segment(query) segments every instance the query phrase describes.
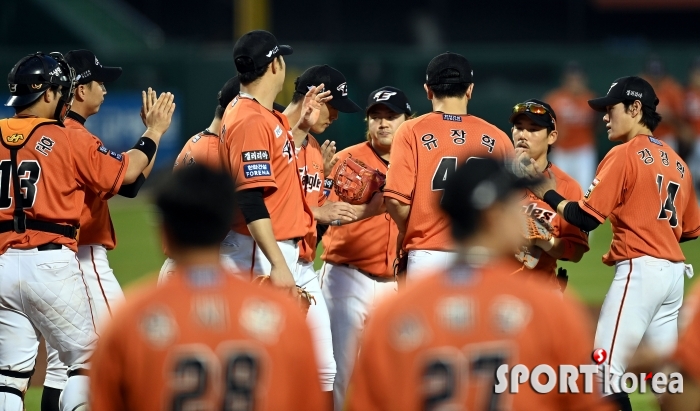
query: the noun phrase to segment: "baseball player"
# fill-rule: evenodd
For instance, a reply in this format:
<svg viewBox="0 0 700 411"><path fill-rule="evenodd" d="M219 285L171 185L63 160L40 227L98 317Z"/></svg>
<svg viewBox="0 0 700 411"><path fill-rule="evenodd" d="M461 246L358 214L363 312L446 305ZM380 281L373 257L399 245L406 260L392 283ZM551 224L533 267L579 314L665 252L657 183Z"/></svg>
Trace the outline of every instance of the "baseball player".
<svg viewBox="0 0 700 411"><path fill-rule="evenodd" d="M328 408L320 391L310 335L300 311L287 297L273 289L257 286L228 273L221 267L219 248L233 221L234 185L227 173L211 170L201 164L175 171L157 194L156 203L162 217L161 228L164 241L177 265L176 274L162 286L143 289L117 313L101 337L92 360L90 396L91 409L109 411L220 409L225 410L322 410Z"/></svg>
<svg viewBox="0 0 700 411"><path fill-rule="evenodd" d="M124 297L120 286L107 260L107 251L116 248L116 238L107 203L110 194L105 192L98 193L85 189L85 200L80 221L80 235L78 241L78 259L85 282L93 298L91 307L95 323L99 327L110 317L114 306L122 302ZM65 57L68 64L75 70L77 83L73 103L64 124L67 129L73 129L82 137L75 144L83 143L87 146L92 145L97 137L91 134L84 126L86 119L98 112L106 94L105 83L115 81L121 74L122 68L102 66L96 56L88 50L75 50L67 53ZM57 411L60 393L67 381L67 368L59 359L57 350L47 343L47 369L42 396L42 411ZM134 183L122 186L118 191L119 195L134 198L150 172L154 162L152 161ZM155 101L155 92L151 90L144 97L144 107L141 112L145 114Z"/></svg>
<svg viewBox="0 0 700 411"><path fill-rule="evenodd" d="M369 313L382 299L396 290L392 266L396 253L396 240L398 231L394 222L387 214L383 206L383 196L379 192L364 209L356 212L374 216L348 225L332 225L323 237L324 250L321 258L324 262L321 270L323 294L328 305L333 342L333 351L338 370L336 375L334 391L335 410L340 410L345 400L345 395L358 349L357 343ZM378 89L370 93L365 111L368 130L367 141L344 149L335 156L341 162L350 156L383 173L387 172L393 137L398 127L412 115L410 104L405 94L399 89L387 86ZM329 186L329 201L339 201L338 194ZM338 170L336 165L333 174Z"/></svg>
<svg viewBox="0 0 700 411"><path fill-rule="evenodd" d="M4 278L0 285L0 402L5 410L19 411L23 409L23 397L34 368L40 334L57 350L60 361L68 367L68 379L60 398L60 409L73 410L86 402L87 379L85 372L90 354L97 338L91 307L92 301L76 256L78 250L76 236L86 189L112 196L118 193L122 186L134 183L148 165L155 154L161 135L167 130L174 110L173 94L163 93L147 115L150 126L132 149L125 153L116 153L106 148L95 138L92 144L82 142L83 136L74 130L61 127L72 101L75 73L59 53L38 53L22 58L7 75L11 96L5 104L15 108L16 114L13 118L0 120L0 169L5 170L0 178L0 264Z"/></svg>
<svg viewBox="0 0 700 411"><path fill-rule="evenodd" d="M531 99L514 106L509 120L512 125L512 136L515 147L516 158L523 153L534 160L538 171L551 173L557 181L557 186L567 197L577 201L583 197L582 189L573 178L549 161L548 154L552 146L558 141L557 120L556 113L550 105L541 100ZM523 212L532 218L546 221L553 230L551 239L547 240L538 239L529 247L537 247L538 260L531 273L544 273L556 289L565 287L565 283L560 285L556 280L557 260L578 262L589 249L587 233L562 219L551 207L528 190L523 202Z"/></svg>
<svg viewBox="0 0 700 411"><path fill-rule="evenodd" d="M234 179L239 194L237 203L241 213L236 215L231 231L222 244L222 255L236 271L244 273L269 274L273 284L279 287L296 289L293 275L299 255L298 242L308 233L313 221L313 215L305 200L305 193L298 175L297 157L294 140L295 134L305 137L311 127L319 117L322 105L331 99L330 92L318 93L322 87L312 87L305 95L303 113L292 131L285 115L273 110L273 102L283 85L285 74L284 56L292 53L292 47L278 44L276 38L269 32L258 30L243 35L234 46L234 58L241 86L240 95L225 109L220 136L220 156L223 167Z"/></svg>
<svg viewBox="0 0 700 411"><path fill-rule="evenodd" d="M614 81L606 96L588 101L592 109L606 113L603 118L607 125L608 140L621 143L609 151L598 167L596 177L581 201L569 201L558 190L556 181L548 178L532 192L552 207L570 223L586 231L591 231L609 218L612 224L613 238L609 252L603 256L603 263L615 267L615 275L602 307L596 332L595 347L605 349L615 393L606 393L619 402L622 410L631 410L628 395L620 391L620 379L642 338L646 337L649 347L663 355L668 355L677 344L678 316L683 297L684 271L690 275L679 242L695 239L700 235L700 214L691 175L685 163L669 146L651 135L662 118L656 111L658 100L651 85L640 77L622 77ZM531 163L527 171L534 171Z"/></svg>
<svg viewBox="0 0 700 411"><path fill-rule="evenodd" d="M507 135L494 126L477 117L467 114L467 106L473 91L473 72L469 61L461 55L447 52L432 59L427 69L424 87L433 108L432 112L406 122L397 130L391 152L391 166L388 173L384 193L387 210L399 229L397 249L408 252L407 279L413 278L425 269L446 268L455 257L454 249L449 233L449 223L443 214L436 209L448 177L454 173L458 166L471 157L512 157L513 145Z"/></svg>
<svg viewBox="0 0 700 411"><path fill-rule="evenodd" d="M317 236L317 224L329 224L334 220L354 221L356 217L354 208L350 204L338 201L327 201L323 190L325 177L329 174L335 152L335 143L327 140L321 146L312 134L321 134L338 118L339 112L348 113L358 112L361 108L348 97L348 87L346 79L341 72L327 65L312 66L305 71L295 80L295 90L291 102L284 112L290 123L297 123L304 110L303 101L309 89L321 85L331 92L332 99L327 103L321 105L319 117L306 136L295 136L294 141L296 149L298 170L307 203L313 212L314 220L308 231L299 244L299 258L293 273L295 283L313 295L316 303L310 307L307 317L307 323L311 331L315 349L322 389L331 403L336 370L328 311L313 264L316 256Z"/></svg>
<svg viewBox="0 0 700 411"><path fill-rule="evenodd" d="M579 410L607 409L597 393L584 394L584 377L574 380L579 393L561 393L556 389L545 395L537 393L528 382L518 385L518 394L498 393L494 386L503 384L496 371L504 364L511 368L521 363L530 371L542 363L557 368L561 364L585 364L590 362L588 320L581 306L552 293L538 281L523 282L510 275L517 266L512 259L512 249L523 241L519 228L523 218L520 201L526 180L518 179L497 160L471 158L446 181L441 206L451 219L452 231L459 252L454 265L417 281L373 312L362 340L362 347L348 392L347 409L351 411L394 410L410 411L448 409Z"/></svg>

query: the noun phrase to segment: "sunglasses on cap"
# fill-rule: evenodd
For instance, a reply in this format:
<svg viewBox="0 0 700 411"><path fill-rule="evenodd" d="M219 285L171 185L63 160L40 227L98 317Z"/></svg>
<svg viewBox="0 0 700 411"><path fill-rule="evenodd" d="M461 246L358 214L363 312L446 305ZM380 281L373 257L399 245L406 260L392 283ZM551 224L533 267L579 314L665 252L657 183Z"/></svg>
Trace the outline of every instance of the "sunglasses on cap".
<svg viewBox="0 0 700 411"><path fill-rule="evenodd" d="M554 124L556 124L556 121L548 108L541 104L537 103L530 102L528 103L522 103L516 104L513 108L513 114L519 114L529 112L538 115L548 115Z"/></svg>

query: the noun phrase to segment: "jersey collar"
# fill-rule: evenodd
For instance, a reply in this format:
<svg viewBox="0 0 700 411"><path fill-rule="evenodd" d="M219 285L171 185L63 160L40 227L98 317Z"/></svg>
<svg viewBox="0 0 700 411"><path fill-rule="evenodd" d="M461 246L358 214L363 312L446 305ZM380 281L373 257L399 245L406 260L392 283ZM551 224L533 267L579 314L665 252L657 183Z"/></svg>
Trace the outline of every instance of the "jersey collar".
<svg viewBox="0 0 700 411"><path fill-rule="evenodd" d="M66 116L78 122L82 125L84 126L86 119L80 115L70 110Z"/></svg>

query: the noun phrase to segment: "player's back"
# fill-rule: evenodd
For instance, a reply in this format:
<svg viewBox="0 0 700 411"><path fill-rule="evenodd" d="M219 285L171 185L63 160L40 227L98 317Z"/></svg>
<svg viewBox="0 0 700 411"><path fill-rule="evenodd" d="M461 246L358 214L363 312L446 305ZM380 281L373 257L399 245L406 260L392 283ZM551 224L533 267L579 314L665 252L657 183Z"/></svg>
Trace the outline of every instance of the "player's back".
<svg viewBox="0 0 700 411"><path fill-rule="evenodd" d="M457 167L465 162L471 157L492 157L501 158L512 157L514 149L510 138L495 126L475 116L446 114L439 112L433 112L404 122L397 131L392 146L391 163L388 172L385 193L401 201L400 197L410 200L411 206L404 249L411 250L452 250L448 218L439 210L439 204L447 179L456 171Z"/></svg>
<svg viewBox="0 0 700 411"><path fill-rule="evenodd" d="M229 273L209 267L185 272L179 271L162 287L149 289L132 299L113 319L108 329L102 336L93 359L92 378L92 409L109 410L217 409L274 410L320 410L323 406L310 337L302 314L289 298L276 290L257 286L238 279ZM198 409L197 404L207 406Z"/></svg>
<svg viewBox="0 0 700 411"><path fill-rule="evenodd" d="M650 136L640 135L625 144L615 147L603 162L618 159L619 169L625 180L620 191L619 203L610 216L613 227L613 240L610 253L604 258L608 263L646 255L675 262L685 261L685 258L679 244L680 237L697 237L700 233L700 216L692 177L686 164L674 150L665 143Z"/></svg>
<svg viewBox="0 0 700 411"><path fill-rule="evenodd" d="M205 130L188 139L177 158L174 166L174 170L194 164L201 164L216 169L220 167L219 146L219 136L207 130Z"/></svg>
<svg viewBox="0 0 700 411"><path fill-rule="evenodd" d="M63 128L56 121L31 117L24 117L0 120L0 129L2 133L2 145L0 145L0 221L12 223L17 199L17 192L21 190L25 219L66 226L75 226L79 224L84 197L82 185L90 183L97 190L97 185L91 183L98 180L102 181L101 188L105 191L114 191L119 189L127 163L119 153L114 166L121 176L113 179L113 184L110 188L106 187L107 177L97 178L98 169L90 159L107 154L98 152L99 147L95 145L87 156L88 147L83 151L80 159L76 158L71 136L74 131ZM49 243L63 244L77 250L76 242L64 234L35 230L29 227L25 233L18 233L11 231L0 233L0 252L4 252L8 247L24 249L33 248L39 245ZM17 164L19 188L15 187L11 171L12 165L11 148L17 149Z"/></svg>
<svg viewBox="0 0 700 411"><path fill-rule="evenodd" d="M581 307L537 282L525 282L510 274L519 267L510 261L500 261L478 269L460 266L417 282L404 292L377 309L369 322L355 374L351 384L349 410L363 410L486 409L523 410L596 409L600 399L598 395L559 394L557 389L546 395L535 393L528 382L520 385L518 395L495 394L496 370L503 364L508 364L510 370L515 364L523 364L531 371L539 364L549 364L557 373L559 364L581 365L590 363L591 343L590 324ZM583 393L583 376L575 382ZM386 389L386 381L391 381L391 389Z"/></svg>

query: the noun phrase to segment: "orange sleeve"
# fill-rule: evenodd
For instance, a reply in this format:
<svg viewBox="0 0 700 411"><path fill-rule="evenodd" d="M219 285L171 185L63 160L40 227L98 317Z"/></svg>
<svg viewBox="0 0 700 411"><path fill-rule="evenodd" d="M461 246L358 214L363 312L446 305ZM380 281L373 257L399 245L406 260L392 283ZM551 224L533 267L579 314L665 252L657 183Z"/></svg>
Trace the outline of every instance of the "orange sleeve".
<svg viewBox="0 0 700 411"><path fill-rule="evenodd" d="M129 162L129 156L125 153L117 153L108 149L95 137L86 131L84 135L71 139L69 135L69 141L75 141L80 143L71 143L72 153L77 180L99 195L103 199L117 194L123 182ZM70 132L81 132L71 128Z"/></svg>
<svg viewBox="0 0 700 411"><path fill-rule="evenodd" d="M496 155L497 159L511 159L515 157L515 150L514 146L510 137L502 131L498 130L501 135L502 144L497 144L498 147Z"/></svg>
<svg viewBox="0 0 700 411"><path fill-rule="evenodd" d="M613 148L600 163L596 172L596 176L586 196L580 201L580 205L583 210L598 220L602 225L612 211L619 203L622 196L630 166L627 158L625 158L626 151L624 145Z"/></svg>
<svg viewBox="0 0 700 411"><path fill-rule="evenodd" d="M127 371L128 361L125 354L124 345L120 343L120 335L130 335L122 319L129 317L122 313L113 319L110 324L100 337L91 360L90 379L90 410L115 411L128 409L124 396L123 384L129 371Z"/></svg>
<svg viewBox="0 0 700 411"><path fill-rule="evenodd" d="M185 167L189 161L191 157L192 146L191 143L191 137L186 143L177 157L173 167L173 171L181 169Z"/></svg>
<svg viewBox="0 0 700 411"><path fill-rule="evenodd" d="M236 130L233 136L226 136L226 138L235 140L229 152L229 160L233 169L238 171L238 177L236 184L236 191L260 187L277 188L272 166L273 144L270 138L287 138L284 131L281 136L274 136L274 132L268 128L266 121L262 116L256 116L247 121L245 127L241 127ZM240 150L234 149L240 146Z"/></svg>
<svg viewBox="0 0 700 411"><path fill-rule="evenodd" d="M682 237L692 238L700 236L700 209L698 205L697 196L692 179L689 185L691 192L688 199L688 203L685 209L682 221Z"/></svg>
<svg viewBox="0 0 700 411"><path fill-rule="evenodd" d="M416 154L412 142L412 128L405 122L398 129L393 140L391 150L390 161L384 193L385 198L393 198L405 204L411 204L416 181Z"/></svg>

